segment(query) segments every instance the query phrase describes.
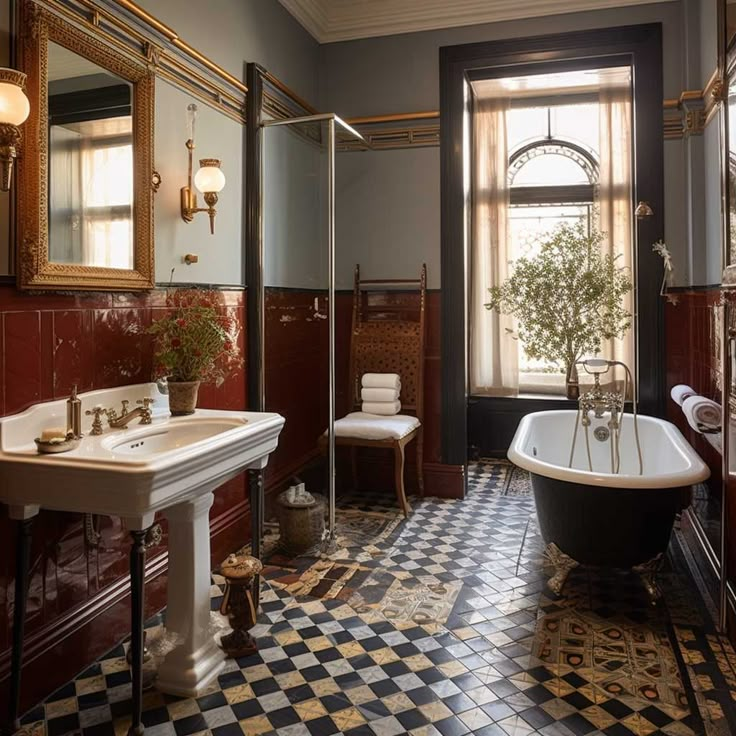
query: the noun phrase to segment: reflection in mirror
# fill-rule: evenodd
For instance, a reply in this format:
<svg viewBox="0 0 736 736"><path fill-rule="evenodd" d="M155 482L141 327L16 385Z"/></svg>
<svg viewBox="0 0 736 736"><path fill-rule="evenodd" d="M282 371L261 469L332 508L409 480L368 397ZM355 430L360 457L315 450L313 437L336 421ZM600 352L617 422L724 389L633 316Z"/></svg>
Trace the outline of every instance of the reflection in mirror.
<svg viewBox="0 0 736 736"><path fill-rule="evenodd" d="M48 142L49 262L121 269L134 268L133 217L133 169L132 85L89 60L53 42L48 43Z"/></svg>

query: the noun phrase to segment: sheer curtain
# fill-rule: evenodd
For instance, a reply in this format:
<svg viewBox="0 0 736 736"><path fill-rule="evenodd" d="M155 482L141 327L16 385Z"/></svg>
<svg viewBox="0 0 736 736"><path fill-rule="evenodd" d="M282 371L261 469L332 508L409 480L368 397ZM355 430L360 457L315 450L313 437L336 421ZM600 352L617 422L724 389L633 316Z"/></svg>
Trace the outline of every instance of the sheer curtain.
<svg viewBox="0 0 736 736"><path fill-rule="evenodd" d="M509 272L508 233L509 190L507 179L508 165L508 152L506 126L506 114L509 107L509 97L476 97L474 101L472 153L472 213L470 343L470 380L472 393L500 395L517 395L519 382L518 363L518 342L513 338L514 322L512 318L486 309L489 287L502 284Z"/></svg>
<svg viewBox="0 0 736 736"><path fill-rule="evenodd" d="M628 81L613 76L608 81L602 81L599 93L600 183L598 198L599 228L605 236L602 248L613 256L618 254L617 265L626 269L633 281L633 245L632 166L632 115L631 90ZM621 361L627 365L635 376L634 331L634 320L632 315L632 326L623 339L609 340L603 347L604 357ZM634 315L634 297L631 291L625 298L625 308Z"/></svg>

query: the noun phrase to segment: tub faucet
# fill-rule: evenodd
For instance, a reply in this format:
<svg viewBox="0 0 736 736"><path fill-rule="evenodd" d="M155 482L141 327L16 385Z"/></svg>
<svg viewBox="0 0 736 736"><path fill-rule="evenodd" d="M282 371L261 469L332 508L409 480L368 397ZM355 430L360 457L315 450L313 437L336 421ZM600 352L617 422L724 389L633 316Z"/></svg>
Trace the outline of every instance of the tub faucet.
<svg viewBox="0 0 736 736"><path fill-rule="evenodd" d="M620 393L613 391L603 391L600 381L600 375L597 371L594 375L594 385L590 390L582 394L579 399L579 407L582 413L582 426L589 426L591 421L590 416L591 411L596 419L601 419L607 411L611 416L610 428L615 430L618 426L618 418L624 409L624 396Z"/></svg>
<svg viewBox="0 0 736 736"><path fill-rule="evenodd" d="M108 423L111 428L126 428L131 421L137 417L141 417L139 424L152 424L152 412L150 407L154 400L150 397L146 397L137 401L136 404L143 405L128 411L129 401L123 399L121 414L118 416L117 412L113 409L108 409L106 413L108 418Z"/></svg>

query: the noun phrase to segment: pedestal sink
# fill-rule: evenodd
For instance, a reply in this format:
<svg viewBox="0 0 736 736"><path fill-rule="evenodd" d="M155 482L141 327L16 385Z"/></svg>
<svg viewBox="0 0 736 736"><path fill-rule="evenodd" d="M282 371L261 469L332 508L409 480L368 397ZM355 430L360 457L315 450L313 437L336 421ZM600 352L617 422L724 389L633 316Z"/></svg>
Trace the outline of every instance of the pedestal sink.
<svg viewBox="0 0 736 736"><path fill-rule="evenodd" d="M117 408L124 399L132 403L147 396L153 398L151 425L132 423L128 429L107 429L99 436L91 435L91 417L83 425L84 436L78 448L62 454L39 455L34 441L46 427L66 426L66 401L40 403L20 414L0 419L0 501L8 505L11 517L23 522L27 545L29 521L41 508L121 516L134 539L131 554L133 682L134 710L131 732L140 733L143 593L145 538L159 510L167 517L169 530L169 564L166 626L170 633L176 634L178 644L166 657L158 672L157 686L165 692L183 696L197 696L212 682L224 665L224 656L209 632L210 549L209 512L215 489L247 468L263 468L276 445L284 420L279 414L209 410L198 410L191 417L170 417L167 398L153 383L92 392L80 395L83 413L97 406ZM19 562L27 557L27 549L19 548Z"/></svg>

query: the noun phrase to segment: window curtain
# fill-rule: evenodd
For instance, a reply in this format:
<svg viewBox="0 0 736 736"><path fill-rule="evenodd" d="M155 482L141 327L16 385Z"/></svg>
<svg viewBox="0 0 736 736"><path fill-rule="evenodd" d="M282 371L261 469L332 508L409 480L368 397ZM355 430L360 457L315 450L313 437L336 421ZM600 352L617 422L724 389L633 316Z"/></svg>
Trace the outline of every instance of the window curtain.
<svg viewBox="0 0 736 736"><path fill-rule="evenodd" d="M599 229L604 235L602 246L605 252L619 256L616 262L619 267L626 269L633 282L633 250L634 246L633 225L632 158L632 133L633 123L630 85L614 79L607 83L603 82L599 92L600 170L598 202L599 218ZM634 323L634 295L632 290L625 298L625 307L632 315L632 325L623 339L611 339L603 345L603 356L609 359L618 360L627 365L635 378Z"/></svg>
<svg viewBox="0 0 736 736"><path fill-rule="evenodd" d="M513 336L515 327L513 318L487 310L483 305L488 302L488 288L502 284L509 274L508 232L509 190L507 178L508 156L506 125L509 97L478 97L474 99L472 134L472 171L471 194L472 198L470 344L470 380L472 393L494 395L517 395L519 382L518 365L518 345Z"/></svg>

